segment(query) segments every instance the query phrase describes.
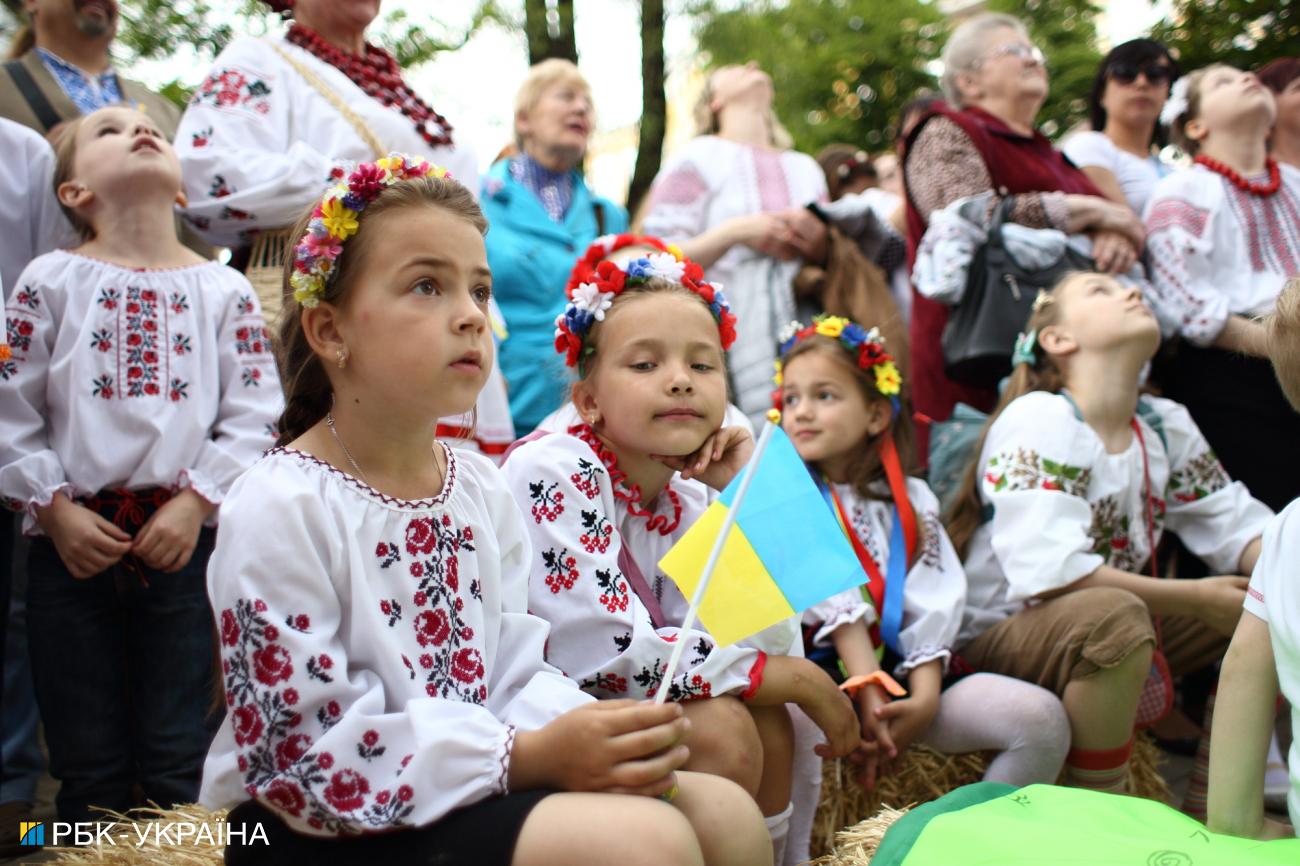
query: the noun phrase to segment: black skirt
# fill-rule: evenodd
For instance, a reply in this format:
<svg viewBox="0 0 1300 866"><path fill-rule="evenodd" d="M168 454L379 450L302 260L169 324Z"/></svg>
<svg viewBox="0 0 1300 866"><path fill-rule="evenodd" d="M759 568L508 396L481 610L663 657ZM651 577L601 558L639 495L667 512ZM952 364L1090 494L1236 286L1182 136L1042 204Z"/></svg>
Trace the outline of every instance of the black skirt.
<svg viewBox="0 0 1300 866"><path fill-rule="evenodd" d="M451 812L434 825L357 836L339 837L308 836L294 831L274 812L255 801L244 802L231 811L227 820L229 828L244 827L243 840L253 840L254 826L259 823L269 844L262 844L260 835L255 843L227 846L224 861L229 866L368 866L375 864L400 864L414 866L510 866L517 838L530 811L553 791L537 790L490 798Z"/></svg>
<svg viewBox="0 0 1300 866"><path fill-rule="evenodd" d="M1184 404L1220 460L1230 478L1244 482L1251 494L1277 512L1300 495L1300 416L1290 406L1267 359L1243 356L1215 348L1200 348L1179 340L1160 354L1154 374L1166 397Z"/></svg>

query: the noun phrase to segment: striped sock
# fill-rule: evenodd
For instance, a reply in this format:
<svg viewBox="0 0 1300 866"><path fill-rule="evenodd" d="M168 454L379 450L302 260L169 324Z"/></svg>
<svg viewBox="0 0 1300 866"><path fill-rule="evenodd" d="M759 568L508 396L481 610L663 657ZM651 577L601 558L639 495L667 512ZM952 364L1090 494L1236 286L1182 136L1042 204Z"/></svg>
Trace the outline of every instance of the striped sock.
<svg viewBox="0 0 1300 866"><path fill-rule="evenodd" d="M1102 750L1070 749L1066 759L1066 784L1073 787L1119 794L1128 793L1128 766L1133 744L1131 739L1125 745L1114 749Z"/></svg>
<svg viewBox="0 0 1300 866"><path fill-rule="evenodd" d="M1217 687L1208 694L1202 727L1203 731L1198 747L1193 767L1189 776L1187 789L1182 806L1182 812L1204 823L1207 815L1208 781L1208 764L1212 718L1217 691Z"/></svg>

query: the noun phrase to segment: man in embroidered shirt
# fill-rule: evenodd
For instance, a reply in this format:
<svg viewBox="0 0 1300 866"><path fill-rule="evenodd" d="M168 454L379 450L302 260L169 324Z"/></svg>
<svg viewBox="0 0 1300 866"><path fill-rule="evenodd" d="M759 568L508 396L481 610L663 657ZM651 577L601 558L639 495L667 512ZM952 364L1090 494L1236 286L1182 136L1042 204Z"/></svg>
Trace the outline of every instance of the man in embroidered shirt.
<svg viewBox="0 0 1300 866"><path fill-rule="evenodd" d="M61 122L95 110L107 104L125 101L139 105L171 139L181 116L177 106L138 83L120 77L112 67L109 49L118 29L118 0L23 0L30 22L16 36L10 52L11 59L0 73L0 114L45 134Z"/></svg>

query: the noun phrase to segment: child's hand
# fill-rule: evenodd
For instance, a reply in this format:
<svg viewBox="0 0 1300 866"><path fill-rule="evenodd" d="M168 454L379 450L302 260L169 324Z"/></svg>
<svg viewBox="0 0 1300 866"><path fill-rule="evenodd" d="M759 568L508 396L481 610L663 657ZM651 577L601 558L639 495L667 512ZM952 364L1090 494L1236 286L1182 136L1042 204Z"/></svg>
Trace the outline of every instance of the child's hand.
<svg viewBox="0 0 1300 866"><path fill-rule="evenodd" d="M190 488L184 488L159 508L140 530L132 546L132 551L147 567L164 572L176 572L189 563L195 549L198 535L204 521L215 506L203 499Z"/></svg>
<svg viewBox="0 0 1300 866"><path fill-rule="evenodd" d="M56 494L48 507L37 509L37 523L52 541L62 561L74 578L85 579L101 572L115 564L131 549L131 536L108 520L61 494Z"/></svg>
<svg viewBox="0 0 1300 866"><path fill-rule="evenodd" d="M814 751L824 759L848 756L861 748L863 744L859 722L851 699L836 687L831 678L819 670L825 677L825 686L820 684L808 700L799 702L802 709L818 726L826 736L828 743L815 745Z"/></svg>
<svg viewBox="0 0 1300 866"><path fill-rule="evenodd" d="M868 790L873 789L879 764L896 756L898 751L892 738L889 721L878 716L877 710L887 705L890 701L883 688L877 684L869 683L858 692L857 701L862 737L865 745L862 751L862 769L859 775L859 781Z"/></svg>
<svg viewBox="0 0 1300 866"><path fill-rule="evenodd" d="M1231 637L1240 618L1247 588L1250 580L1242 576L1216 576L1198 579L1193 584L1197 597L1195 615L1213 629L1226 636Z"/></svg>
<svg viewBox="0 0 1300 866"><path fill-rule="evenodd" d="M915 696L908 698L894 701L875 709L875 714L878 719L888 724L890 737L895 750L885 759L887 763L891 763L904 753L930 726L938 709L938 701Z"/></svg>
<svg viewBox="0 0 1300 866"><path fill-rule="evenodd" d="M741 470L752 455L754 448L753 438L743 427L722 427L710 435L696 452L682 457L652 455L654 459L680 472L683 479L695 478L717 490L723 490Z"/></svg>
<svg viewBox="0 0 1300 866"><path fill-rule="evenodd" d="M509 784L513 791L547 787L568 791L611 792L657 796L670 790L675 783L674 772L688 761L690 751L681 742L690 726L679 704L667 703L662 705L628 700L597 701L569 711L538 730L517 732L510 759Z"/></svg>

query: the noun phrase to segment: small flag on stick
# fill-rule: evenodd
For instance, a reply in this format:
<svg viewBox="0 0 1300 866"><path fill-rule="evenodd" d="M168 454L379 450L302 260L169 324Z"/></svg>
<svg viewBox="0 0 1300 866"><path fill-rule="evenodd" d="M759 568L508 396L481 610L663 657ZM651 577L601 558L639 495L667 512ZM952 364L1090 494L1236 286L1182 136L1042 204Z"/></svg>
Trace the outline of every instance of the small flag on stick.
<svg viewBox="0 0 1300 866"><path fill-rule="evenodd" d="M703 625L720 645L734 644L835 594L867 583L867 577L836 520L790 440L778 426L767 421L748 465L658 564L693 604L682 629L692 628L695 608ZM670 664L669 677L675 674L675 666Z"/></svg>

